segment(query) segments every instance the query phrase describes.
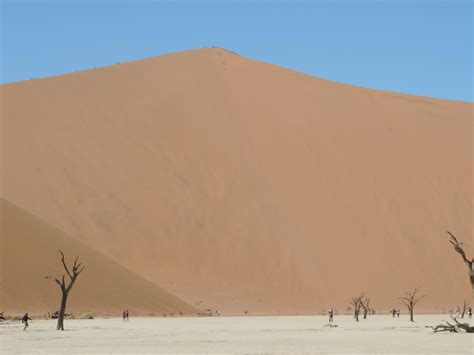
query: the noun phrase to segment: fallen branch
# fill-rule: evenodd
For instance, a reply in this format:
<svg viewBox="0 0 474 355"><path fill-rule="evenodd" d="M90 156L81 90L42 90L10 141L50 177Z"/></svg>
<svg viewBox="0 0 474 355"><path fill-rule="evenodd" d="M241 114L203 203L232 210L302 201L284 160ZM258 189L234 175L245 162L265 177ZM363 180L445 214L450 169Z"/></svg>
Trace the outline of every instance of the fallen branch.
<svg viewBox="0 0 474 355"><path fill-rule="evenodd" d="M467 323L461 323L455 318L451 317L455 323L456 324L452 324L447 321L445 321L446 325L444 324L440 324L436 326L425 326L428 328L432 328L435 333L438 332L445 332L443 331L457 333L461 330L463 330L468 333L474 333L474 326L471 326Z"/></svg>

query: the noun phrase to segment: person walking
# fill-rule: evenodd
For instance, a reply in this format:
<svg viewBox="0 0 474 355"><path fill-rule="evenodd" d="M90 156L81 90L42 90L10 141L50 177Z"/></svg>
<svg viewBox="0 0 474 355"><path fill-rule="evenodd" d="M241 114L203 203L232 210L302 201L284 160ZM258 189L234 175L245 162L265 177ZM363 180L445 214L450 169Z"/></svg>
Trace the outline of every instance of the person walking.
<svg viewBox="0 0 474 355"><path fill-rule="evenodd" d="M28 320L32 320L31 319L28 314L29 313L25 313L25 314L22 318L22 322L24 325L23 331L24 331L28 328L29 324L28 325Z"/></svg>
<svg viewBox="0 0 474 355"><path fill-rule="evenodd" d="M333 308L331 306L328 311L329 319L329 323L332 323L333 322L334 312Z"/></svg>

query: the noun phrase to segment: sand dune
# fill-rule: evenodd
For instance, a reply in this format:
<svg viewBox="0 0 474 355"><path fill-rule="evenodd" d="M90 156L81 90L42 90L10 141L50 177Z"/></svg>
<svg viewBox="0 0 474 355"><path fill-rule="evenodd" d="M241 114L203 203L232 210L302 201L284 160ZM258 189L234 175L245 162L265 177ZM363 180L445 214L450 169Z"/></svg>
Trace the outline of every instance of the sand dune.
<svg viewBox="0 0 474 355"><path fill-rule="evenodd" d="M444 232L448 229L468 242L472 235L472 150L473 104L390 93L339 84L245 58L218 48L184 52L45 79L2 85L3 197L127 268L193 304L235 312L301 313L316 312L330 305L343 309L352 295L364 291L372 297L376 309L397 306L396 299L404 291L418 286L429 295L419 306L428 311L438 311L468 298L471 292L464 265L450 247Z"/></svg>
<svg viewBox="0 0 474 355"><path fill-rule="evenodd" d="M118 310L129 308L132 313L146 315L154 314L158 315L183 312L185 314L196 314L197 310L148 281L132 273L116 263L91 249L8 202L0 199L0 215L1 221L0 248L0 308L10 314L17 314L28 311L32 314L41 314L59 309L60 292L55 282L45 279L46 275L60 277L64 272L60 265L57 249L62 249L71 263L78 254L86 268L79 277L69 298L68 311L80 316L84 312L117 315Z"/></svg>

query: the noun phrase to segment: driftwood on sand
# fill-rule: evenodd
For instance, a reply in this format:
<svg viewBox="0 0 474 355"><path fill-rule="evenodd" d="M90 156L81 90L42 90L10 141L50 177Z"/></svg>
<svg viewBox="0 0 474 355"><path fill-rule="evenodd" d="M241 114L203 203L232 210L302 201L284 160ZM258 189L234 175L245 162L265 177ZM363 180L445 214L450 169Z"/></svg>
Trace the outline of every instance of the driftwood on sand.
<svg viewBox="0 0 474 355"><path fill-rule="evenodd" d="M432 328L435 333L438 332L452 332L457 333L461 331L462 330L468 333L474 333L474 326L471 326L467 323L460 323L456 318L452 317L452 319L455 323L456 324L452 324L447 321L444 322L447 324L441 324L434 326L425 326L428 328Z"/></svg>

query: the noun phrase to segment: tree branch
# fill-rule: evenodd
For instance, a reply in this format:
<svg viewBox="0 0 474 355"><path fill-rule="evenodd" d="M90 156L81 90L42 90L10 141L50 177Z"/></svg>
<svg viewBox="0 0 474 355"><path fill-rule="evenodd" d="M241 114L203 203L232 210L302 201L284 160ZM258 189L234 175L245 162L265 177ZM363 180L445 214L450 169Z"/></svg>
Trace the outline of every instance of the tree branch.
<svg viewBox="0 0 474 355"><path fill-rule="evenodd" d="M74 261L73 267L73 271L77 269L77 263L79 256L77 256Z"/></svg>
<svg viewBox="0 0 474 355"><path fill-rule="evenodd" d="M460 254L463 260L468 266L471 270L473 261L469 261L465 254L465 252L462 245L451 232L447 231L447 232L450 236L451 237L449 241L454 247L455 251Z"/></svg>
<svg viewBox="0 0 474 355"><path fill-rule="evenodd" d="M53 280L54 281L61 287L62 287L62 285L60 281L56 278L54 278L51 276L45 276L44 278Z"/></svg>
<svg viewBox="0 0 474 355"><path fill-rule="evenodd" d="M423 295L418 298L413 300L413 305L415 305L421 300L428 295L425 295L427 294Z"/></svg>
<svg viewBox="0 0 474 355"><path fill-rule="evenodd" d="M72 278L72 275L69 270L66 264L64 255L62 251L60 249L59 252L61 255L61 261L63 265L63 266L67 273L70 278Z"/></svg>

